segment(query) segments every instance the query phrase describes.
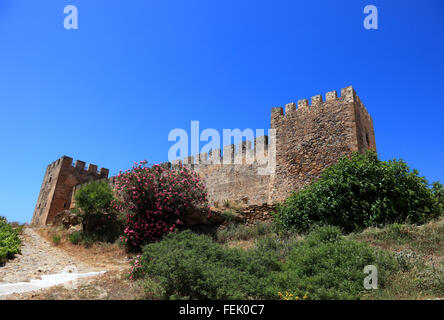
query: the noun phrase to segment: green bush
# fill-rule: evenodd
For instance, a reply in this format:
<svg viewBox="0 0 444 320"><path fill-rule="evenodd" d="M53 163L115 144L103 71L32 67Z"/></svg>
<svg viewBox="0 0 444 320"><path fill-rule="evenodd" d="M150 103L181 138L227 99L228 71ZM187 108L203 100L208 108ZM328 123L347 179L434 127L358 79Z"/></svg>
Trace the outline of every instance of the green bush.
<svg viewBox="0 0 444 320"><path fill-rule="evenodd" d="M226 210L221 214L225 219L226 220L230 222L235 218L235 212L231 209L227 209L229 210Z"/></svg>
<svg viewBox="0 0 444 320"><path fill-rule="evenodd" d="M71 233L68 238L71 243L75 245L79 244L82 239L82 235L81 232L77 231Z"/></svg>
<svg viewBox="0 0 444 320"><path fill-rule="evenodd" d="M7 221L5 217L0 217L0 264L2 264L7 260L5 259L10 259L14 258L15 254L20 253L21 245L21 241L18 235L19 231L13 228Z"/></svg>
<svg viewBox="0 0 444 320"><path fill-rule="evenodd" d="M93 245L95 240L94 238L87 234L83 233L81 237L81 242L85 248L89 248Z"/></svg>
<svg viewBox="0 0 444 320"><path fill-rule="evenodd" d="M272 252L262 252L258 250L245 251L237 248L227 248L214 242L207 236L194 234L189 231L169 233L161 242L149 244L144 247L142 256L136 259L130 278L150 278L148 289L154 282L157 294L162 293L160 298L185 299L245 299L251 297L259 297L261 292L265 291L266 282L265 280L270 273L279 270L280 264Z"/></svg>
<svg viewBox="0 0 444 320"><path fill-rule="evenodd" d="M405 223L420 224L440 215L442 210L438 207L437 194L443 190L436 186L434 192L429 187L426 179L419 176L416 170L411 171L407 164L401 160L381 161L373 151L365 154L356 153L350 158L343 158L322 173L320 179L298 192L291 195L280 207L276 216L276 221L285 228L300 231L307 231L315 224L339 226L346 233L372 226L379 226L392 223Z"/></svg>
<svg viewBox="0 0 444 320"><path fill-rule="evenodd" d="M283 271L272 275L272 282L279 292L290 292L296 296L308 295L309 299L359 299L365 291L363 284L364 278L368 275L363 272L365 265L376 265L378 272L378 287L384 287L390 273L398 270L398 266L394 258L365 244L346 239L342 236L339 229L335 227L319 227L308 235L307 239L296 244L287 258L283 266Z"/></svg>
<svg viewBox="0 0 444 320"><path fill-rule="evenodd" d="M59 245L61 241L61 236L59 234L55 234L52 236L52 240L53 244L58 245Z"/></svg>
<svg viewBox="0 0 444 320"><path fill-rule="evenodd" d="M378 286L384 287L390 273L399 269L395 258L369 246L343 237L337 227L320 227L311 232L306 240L284 239L272 234L260 238L253 249L245 250L227 247L214 242L207 236L193 234L189 231L171 233L159 242L146 245L143 249L143 253L132 262L131 279L141 279L150 298L160 299L279 299L279 292L289 292L297 296L307 295L310 299L359 299L365 291L363 281L367 275L362 271L366 265L375 265L378 269Z"/></svg>
<svg viewBox="0 0 444 320"><path fill-rule="evenodd" d="M438 209L442 216L444 213L444 186L438 181L432 183L432 192L435 198L438 208Z"/></svg>
<svg viewBox="0 0 444 320"><path fill-rule="evenodd" d="M112 208L111 203L114 199L113 191L107 180L102 180L98 181L93 181L80 188L75 194L75 202L76 208L82 220L84 234L88 236L93 240L110 242L114 242L123 232L123 223L116 211Z"/></svg>

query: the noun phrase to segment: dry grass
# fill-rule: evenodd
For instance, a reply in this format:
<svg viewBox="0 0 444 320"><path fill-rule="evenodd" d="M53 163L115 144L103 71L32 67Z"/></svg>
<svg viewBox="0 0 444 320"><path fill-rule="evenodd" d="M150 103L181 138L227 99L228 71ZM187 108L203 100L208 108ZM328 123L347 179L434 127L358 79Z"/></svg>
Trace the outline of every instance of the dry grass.
<svg viewBox="0 0 444 320"><path fill-rule="evenodd" d="M401 267L401 270L393 275L385 288L367 293L364 297L366 299L392 299L396 300L405 299L444 299L444 216L439 219L428 223L422 226L406 225L394 224L381 229L373 228L368 229L361 233L350 235L350 238L370 244L371 246L378 247L391 252L396 256Z"/></svg>
<svg viewBox="0 0 444 320"><path fill-rule="evenodd" d="M349 235L350 239L366 242L372 246L377 247L394 252L399 252L405 250L410 250L423 257L426 261L434 263L444 262L444 217L421 226L398 224L389 225L382 229L374 228L370 228L361 233Z"/></svg>
<svg viewBox="0 0 444 320"><path fill-rule="evenodd" d="M76 245L72 244L68 239L68 235L67 230L59 227L46 227L44 228L35 229L37 233L47 240L48 242L52 243L52 237L55 233L61 235L61 240L57 247L65 251L70 255L85 263L87 263L95 267L114 269L128 266L128 260L132 258L132 256L127 254L124 248L117 243L105 243L97 242L93 243L88 248L80 244Z"/></svg>

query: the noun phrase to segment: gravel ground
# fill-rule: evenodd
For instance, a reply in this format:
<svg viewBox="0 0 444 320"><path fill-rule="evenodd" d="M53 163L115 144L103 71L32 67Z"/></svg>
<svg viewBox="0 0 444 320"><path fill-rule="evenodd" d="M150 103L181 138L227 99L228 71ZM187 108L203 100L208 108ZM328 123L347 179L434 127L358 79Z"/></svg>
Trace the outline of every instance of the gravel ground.
<svg viewBox="0 0 444 320"><path fill-rule="evenodd" d="M21 236L22 242L21 254L17 255L15 259L9 261L2 267L0 267L0 283L9 283L26 282L35 279L40 279L42 275L61 273L63 271L76 271L79 273L83 273L97 271L102 271L103 269L86 264L80 261L63 250L53 246L46 240L41 237L32 228L25 228Z"/></svg>
<svg viewBox="0 0 444 320"><path fill-rule="evenodd" d="M65 245L54 246L47 237L41 236L41 231L30 228L25 228L21 236L22 242L22 252L14 259L7 262L4 266L0 267L0 284L24 282L40 279L44 275L53 275L66 271L70 271L84 274L90 272L107 271L104 274L87 278L78 279L75 286L68 285L58 285L37 290L0 296L0 300L50 300L81 299L139 299L144 296L143 289L133 281L129 281L125 276L129 270L128 256L112 246L100 245L87 249L81 246Z"/></svg>

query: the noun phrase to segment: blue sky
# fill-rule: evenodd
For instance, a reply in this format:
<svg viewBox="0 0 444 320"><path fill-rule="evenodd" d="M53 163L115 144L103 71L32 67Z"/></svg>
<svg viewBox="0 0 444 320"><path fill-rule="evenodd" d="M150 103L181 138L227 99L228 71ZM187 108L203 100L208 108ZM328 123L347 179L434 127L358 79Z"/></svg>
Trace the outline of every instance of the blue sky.
<svg viewBox="0 0 444 320"><path fill-rule="evenodd" d="M190 130L190 121L199 119L201 129L268 128L271 108L304 98L353 85L373 118L378 152L382 159L402 158L430 181L443 180L444 166L443 130L444 100L444 1L363 1L357 0L313 1L217 0L162 1L46 0L38 3L22 0L0 0L0 148L1 152L0 215L21 222L30 221L47 164L64 155L109 168L112 174L130 167L134 161L146 159L152 163L166 161L169 147L168 132L176 127ZM363 28L363 9L369 3L377 6L379 14L379 29L370 31ZM63 29L64 5L77 5L79 12L79 30Z"/></svg>

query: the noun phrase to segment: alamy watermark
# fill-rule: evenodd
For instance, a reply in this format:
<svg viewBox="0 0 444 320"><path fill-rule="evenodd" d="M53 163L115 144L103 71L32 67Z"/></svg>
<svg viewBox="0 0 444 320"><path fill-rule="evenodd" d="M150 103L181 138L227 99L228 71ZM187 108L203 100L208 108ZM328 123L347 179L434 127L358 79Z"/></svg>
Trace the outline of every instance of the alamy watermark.
<svg viewBox="0 0 444 320"><path fill-rule="evenodd" d="M363 13L368 15L364 18L363 25L366 30L377 30L378 28L378 10L376 6L374 5L366 5L364 9Z"/></svg>
<svg viewBox="0 0 444 320"><path fill-rule="evenodd" d="M378 8L374 5L366 5L364 8L363 13L367 15L364 17L363 25L366 30L378 30ZM78 8L74 5L68 5L64 7L64 14L66 15L63 22L64 28L67 30L78 30Z"/></svg>
<svg viewBox="0 0 444 320"><path fill-rule="evenodd" d="M378 271L376 266L372 265L368 265L364 267L364 273L369 274L369 275L365 277L364 282L364 288L368 290L374 289L378 289Z"/></svg>
<svg viewBox="0 0 444 320"><path fill-rule="evenodd" d="M71 29L77 30L78 28L78 10L76 6L72 5L68 5L64 7L64 11L63 11L66 15L63 22L64 28L67 30L73 30Z"/></svg>
<svg viewBox="0 0 444 320"><path fill-rule="evenodd" d="M191 121L191 138L185 129L178 128L171 130L168 136L168 141L176 141L170 148L168 154L168 161L174 164L178 159L183 159L185 164L219 164L223 165L234 164L251 164L256 163L258 166L258 175L270 175L275 172L276 160L276 129L268 129L268 135L265 135L265 129L259 129L255 130L248 128L243 130L237 129L222 129L222 145L221 142L221 134L215 129L209 128L200 132L199 121ZM199 148L201 142L208 142L201 148ZM221 145L225 146L222 153ZM186 163L185 161L192 161L192 163ZM190 154L195 158L189 158ZM254 147L251 145L254 140ZM234 147L232 144L234 140Z"/></svg>

